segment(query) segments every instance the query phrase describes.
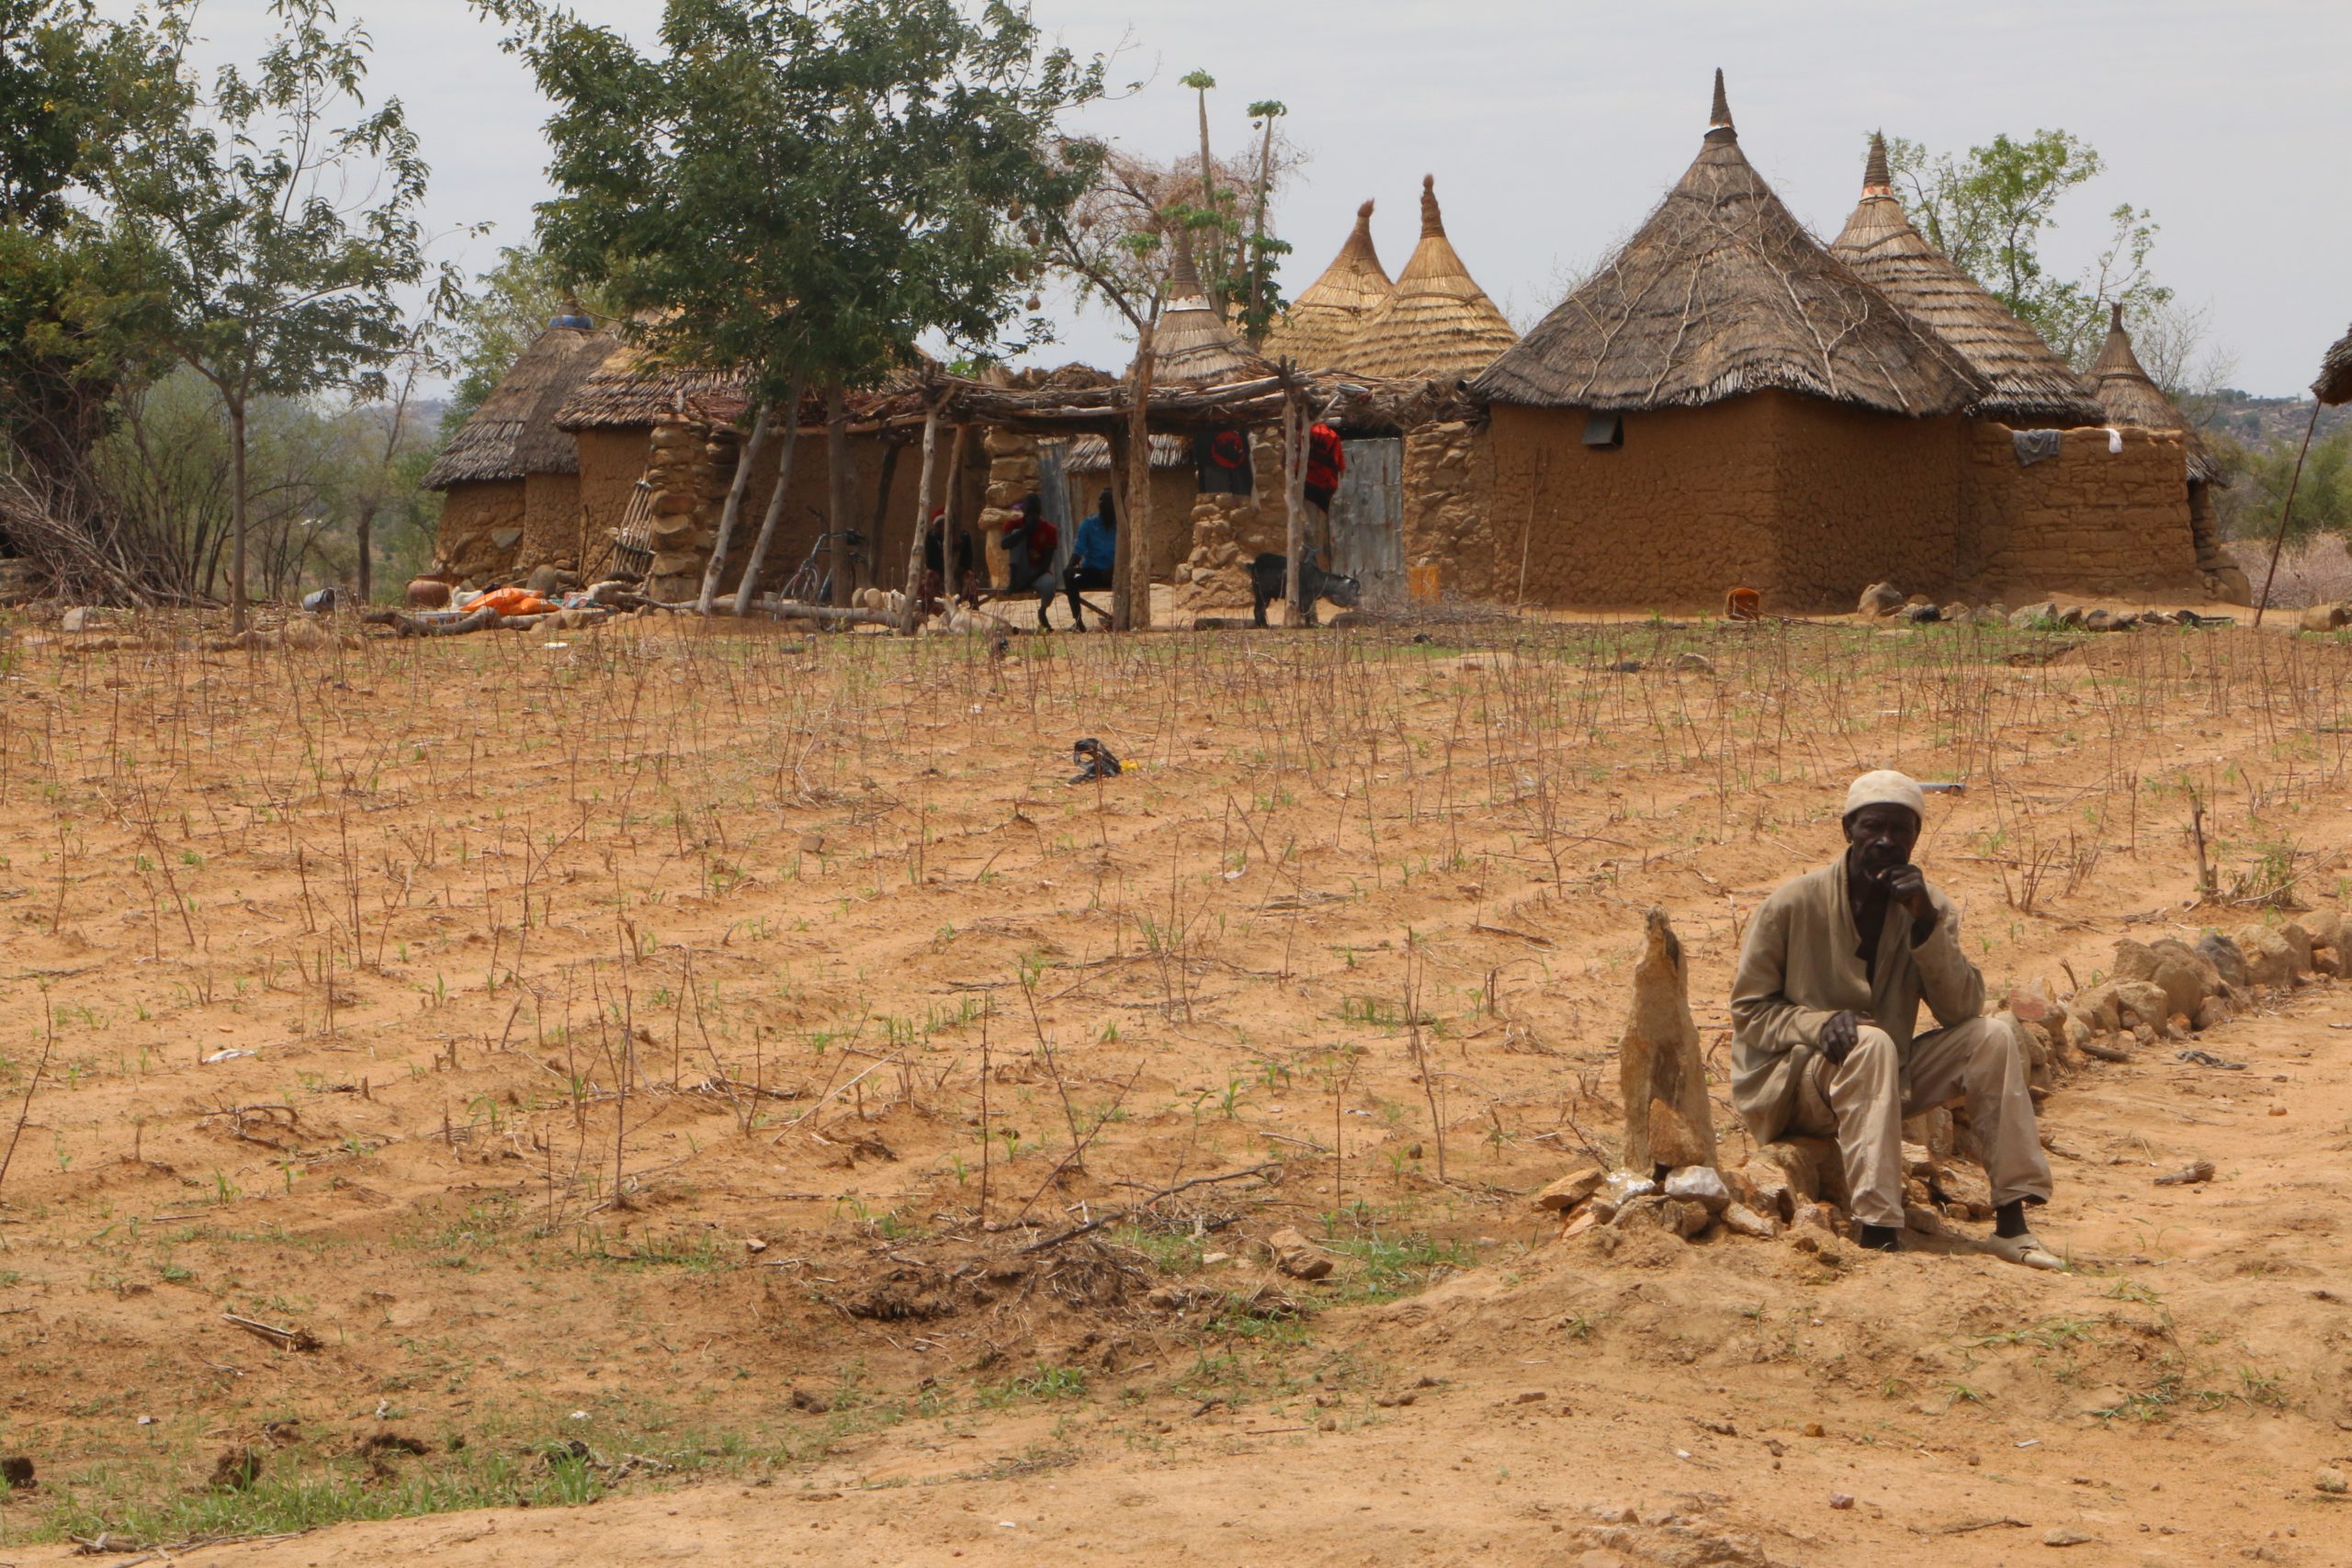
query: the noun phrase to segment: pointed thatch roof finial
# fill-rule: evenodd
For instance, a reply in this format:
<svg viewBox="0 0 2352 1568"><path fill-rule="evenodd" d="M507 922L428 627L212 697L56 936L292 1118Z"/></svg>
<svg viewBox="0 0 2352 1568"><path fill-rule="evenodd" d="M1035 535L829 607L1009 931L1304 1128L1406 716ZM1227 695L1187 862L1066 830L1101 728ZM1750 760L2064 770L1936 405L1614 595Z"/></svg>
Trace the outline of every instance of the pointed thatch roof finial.
<svg viewBox="0 0 2352 1568"><path fill-rule="evenodd" d="M1393 294L1395 286L1377 257L1371 231L1374 203L1368 199L1361 205L1351 234L1324 273L1292 302L1283 317L1271 326L1261 346L1268 357L1287 356L1305 367L1322 368L1335 366L1374 310Z"/></svg>
<svg viewBox="0 0 2352 1568"><path fill-rule="evenodd" d="M1451 380L1481 371L1516 341L1516 332L1471 276L1446 236L1431 175L1423 181L1421 238L1389 296L1371 314L1333 367L1354 374L1387 378Z"/></svg>
<svg viewBox="0 0 2352 1568"><path fill-rule="evenodd" d="M1443 237L1444 230L1440 207L1433 189L1434 175L1425 175L1420 200L1421 211L1421 234L1423 238Z"/></svg>
<svg viewBox="0 0 2352 1568"><path fill-rule="evenodd" d="M1714 73L1713 95L1710 116L1710 124L1704 139L1709 142L1718 143L1736 141L1736 133L1728 106L1723 70L1718 66Z"/></svg>
<svg viewBox="0 0 2352 1568"><path fill-rule="evenodd" d="M1883 133L1874 133L1871 140L1862 187L1863 197L1892 196L1893 189L1885 141Z"/></svg>

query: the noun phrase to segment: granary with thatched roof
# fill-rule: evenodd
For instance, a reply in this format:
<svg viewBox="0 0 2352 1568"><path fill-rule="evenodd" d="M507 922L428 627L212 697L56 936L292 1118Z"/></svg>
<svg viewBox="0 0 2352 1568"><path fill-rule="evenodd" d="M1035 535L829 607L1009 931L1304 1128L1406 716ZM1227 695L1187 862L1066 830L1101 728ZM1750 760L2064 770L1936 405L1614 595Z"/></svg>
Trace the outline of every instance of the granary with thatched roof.
<svg viewBox="0 0 2352 1568"><path fill-rule="evenodd" d="M1354 226L1337 255L1317 280L1298 295L1266 333L1261 350L1268 358L1284 359L1307 369L1335 368L1373 312L1391 297L1396 286L1381 264L1370 231L1374 203L1369 199L1361 205Z"/></svg>
<svg viewBox="0 0 2352 1568"><path fill-rule="evenodd" d="M1507 592L1522 558L1530 597L1602 603L1707 602L1734 585L1758 588L1784 605L1831 604L1877 577L1931 581L1952 576L1962 411L1985 394L1985 382L1951 347L1892 305L1814 239L1744 156L1718 71L1712 111L1697 158L1624 246L1470 386L1491 408L1495 500L1487 577Z"/></svg>
<svg viewBox="0 0 2352 1568"><path fill-rule="evenodd" d="M2211 490L2227 481L2193 423L2141 365L2122 320L2122 305L2111 305L2109 329L2087 378L2110 425L2150 434L2180 449L2174 472L2179 477L2197 568L2209 590L2233 603L2251 604L2251 587L2240 568L2222 551L2212 513Z"/></svg>
<svg viewBox="0 0 2352 1568"><path fill-rule="evenodd" d="M577 553L582 527L579 454L573 437L556 422L557 410L613 347L613 340L595 331L585 317L567 310L527 346L481 404L449 440L424 477L423 487L445 492L435 549L436 561L451 577L488 580L544 560Z"/></svg>
<svg viewBox="0 0 2352 1568"><path fill-rule="evenodd" d="M1539 324L1469 384L1491 419L1483 438L1442 452L1480 504L1423 509L1439 525L1408 526L1408 559L1441 571L1454 593L1577 604L1713 604L1732 587L1753 587L1787 609L1849 604L1860 587L1881 579L1935 593L1984 586L2023 530L2005 528L2012 485L1971 478L1994 452L2013 471L2039 454L2012 443L2008 418L2039 429L2101 420L2088 389L2030 333L1915 233L1875 158L1862 204L1835 248L1818 243L1745 157L1720 73L1698 156L1633 236ZM2186 585L2191 568L2187 528L2164 523L2161 455L2129 458L2102 477L2130 472L2149 481L2127 506L2093 497L2098 543L2064 586ZM2078 499L2073 480L2025 486L2057 510Z"/></svg>
<svg viewBox="0 0 2352 1568"><path fill-rule="evenodd" d="M1335 367L1353 374L1387 379L1436 379L1450 382L1476 376L1517 342L1517 333L1473 278L1446 234L1431 176L1425 176L1421 195L1421 237L1387 298L1375 306L1340 353Z"/></svg>
<svg viewBox="0 0 2352 1568"><path fill-rule="evenodd" d="M2222 564L2192 524L2200 491L2192 451L2182 438L2149 429L2120 430L2094 390L2029 326L1917 231L1894 193L1883 137L1872 136L1860 200L1830 251L1901 310L1957 350L1988 386L1970 407L1955 570L1963 583L2021 587L2048 583L2079 590L2155 585L2182 578L2184 544L2199 570L2210 572ZM2203 586L2225 596L2230 585L2217 580Z"/></svg>

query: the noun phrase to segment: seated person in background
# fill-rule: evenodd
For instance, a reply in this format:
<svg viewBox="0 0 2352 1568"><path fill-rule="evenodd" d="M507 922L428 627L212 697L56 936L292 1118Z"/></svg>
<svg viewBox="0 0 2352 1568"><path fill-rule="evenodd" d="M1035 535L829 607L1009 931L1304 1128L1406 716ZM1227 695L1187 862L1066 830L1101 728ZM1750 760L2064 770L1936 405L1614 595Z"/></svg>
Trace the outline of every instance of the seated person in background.
<svg viewBox="0 0 2352 1568"><path fill-rule="evenodd" d="M2024 1207L2048 1201L2052 1173L2039 1141L2021 1030L2007 1014L1982 1016L1984 983L1961 944L1959 910L1910 863L1924 816L1924 792L1903 773L1881 770L1857 778L1848 792L1843 827L1849 848L1836 863L1784 884L1758 908L1747 932L1734 985L1734 1103L1759 1145L1792 1133L1836 1139L1863 1247L1894 1251L1905 1222L1902 1122L1962 1093L1985 1157L1996 1228L1982 1248L2011 1261L2046 1269L2064 1266L2028 1229ZM1923 999L1940 1028L1915 1033Z"/></svg>
<svg viewBox="0 0 2352 1568"><path fill-rule="evenodd" d="M1041 630L1050 629L1046 611L1051 600L1059 591L1059 579L1053 567L1058 542L1058 528L1045 515L1041 496L1034 492L1022 498L1001 527L1001 539L1009 558L1008 592L1017 592L1034 588L1039 594L1038 624Z"/></svg>
<svg viewBox="0 0 2352 1568"><path fill-rule="evenodd" d="M1066 566L1063 583L1076 630L1084 631L1080 589L1112 589L1116 556L1116 519L1113 491L1106 488L1099 493L1096 512L1079 524L1070 558Z"/></svg>
<svg viewBox="0 0 2352 1568"><path fill-rule="evenodd" d="M941 598L950 592L968 604L975 602L971 592L974 569L974 545L967 530L956 529L950 537L944 508L935 509L925 531L923 548L924 571L922 608L926 615L944 609Z"/></svg>

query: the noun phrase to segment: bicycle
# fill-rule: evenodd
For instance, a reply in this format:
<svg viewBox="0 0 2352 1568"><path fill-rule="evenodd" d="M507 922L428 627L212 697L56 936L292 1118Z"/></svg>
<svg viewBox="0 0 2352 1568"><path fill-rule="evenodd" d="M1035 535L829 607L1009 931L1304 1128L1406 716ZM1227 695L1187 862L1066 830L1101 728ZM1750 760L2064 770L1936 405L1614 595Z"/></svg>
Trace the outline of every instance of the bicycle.
<svg viewBox="0 0 2352 1568"><path fill-rule="evenodd" d="M845 540L850 580L854 583L865 575L869 563L865 551L866 537L856 529L827 530L823 527L826 518L813 505L808 509L820 525L820 531L804 559L785 584L780 596L786 601L814 604L831 604L831 544L837 537Z"/></svg>

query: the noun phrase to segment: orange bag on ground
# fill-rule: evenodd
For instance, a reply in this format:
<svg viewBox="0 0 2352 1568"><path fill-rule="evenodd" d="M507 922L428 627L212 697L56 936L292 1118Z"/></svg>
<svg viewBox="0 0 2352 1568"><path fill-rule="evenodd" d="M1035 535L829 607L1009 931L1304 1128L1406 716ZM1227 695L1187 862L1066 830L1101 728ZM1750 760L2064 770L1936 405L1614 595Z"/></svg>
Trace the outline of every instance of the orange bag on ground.
<svg viewBox="0 0 2352 1568"><path fill-rule="evenodd" d="M559 607L523 586L509 586L486 592L466 607L469 610L488 609L503 616L523 616L552 613Z"/></svg>

